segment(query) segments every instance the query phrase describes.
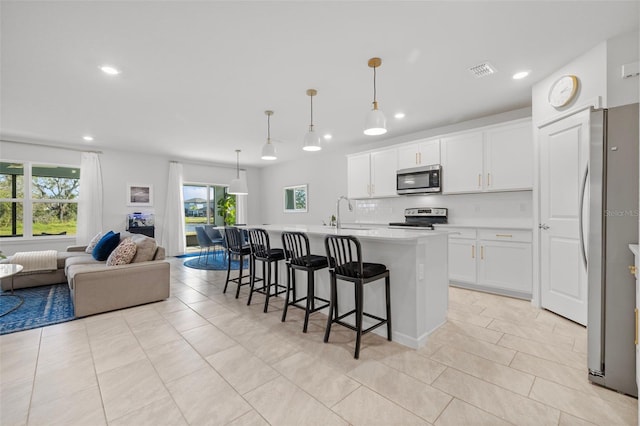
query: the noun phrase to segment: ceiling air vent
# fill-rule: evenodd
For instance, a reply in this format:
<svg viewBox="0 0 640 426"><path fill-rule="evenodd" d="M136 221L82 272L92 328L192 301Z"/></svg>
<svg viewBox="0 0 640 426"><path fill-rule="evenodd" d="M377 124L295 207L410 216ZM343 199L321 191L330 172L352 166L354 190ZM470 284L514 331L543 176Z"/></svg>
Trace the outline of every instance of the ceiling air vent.
<svg viewBox="0 0 640 426"><path fill-rule="evenodd" d="M490 64L487 62L486 62L473 66L469 68L469 72L475 76L477 78L479 78L487 76L495 73L496 69Z"/></svg>

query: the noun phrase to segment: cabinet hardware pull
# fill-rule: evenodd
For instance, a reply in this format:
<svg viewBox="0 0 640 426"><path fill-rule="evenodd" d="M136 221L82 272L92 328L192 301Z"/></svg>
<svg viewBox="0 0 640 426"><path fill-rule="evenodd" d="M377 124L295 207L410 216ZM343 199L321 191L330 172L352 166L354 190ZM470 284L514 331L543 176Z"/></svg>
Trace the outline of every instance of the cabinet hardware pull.
<svg viewBox="0 0 640 426"><path fill-rule="evenodd" d="M637 269L635 265L632 265L628 267L631 274L635 276L637 272Z"/></svg>
<svg viewBox="0 0 640 426"><path fill-rule="evenodd" d="M419 163L418 157L418 153L416 151L415 156L415 164L418 165Z"/></svg>
<svg viewBox="0 0 640 426"><path fill-rule="evenodd" d="M418 158L419 160L418 164L422 164L421 155L420 151L418 154Z"/></svg>
<svg viewBox="0 0 640 426"><path fill-rule="evenodd" d="M481 260L485 259L484 258L484 248L485 247L481 246Z"/></svg>
<svg viewBox="0 0 640 426"><path fill-rule="evenodd" d="M634 312L635 316L635 333L634 344L637 345L638 345L638 308L635 308Z"/></svg>
<svg viewBox="0 0 640 426"><path fill-rule="evenodd" d="M490 179L490 173L488 173L487 176L487 186L491 186Z"/></svg>
<svg viewBox="0 0 640 426"><path fill-rule="evenodd" d="M511 234L496 234L496 237L501 238L511 238L514 236Z"/></svg>
<svg viewBox="0 0 640 426"><path fill-rule="evenodd" d="M478 174L478 186L480 189L482 185L481 182L482 177L481 174Z"/></svg>
<svg viewBox="0 0 640 426"><path fill-rule="evenodd" d="M471 246L472 250L472 259L475 259L475 245L473 245Z"/></svg>

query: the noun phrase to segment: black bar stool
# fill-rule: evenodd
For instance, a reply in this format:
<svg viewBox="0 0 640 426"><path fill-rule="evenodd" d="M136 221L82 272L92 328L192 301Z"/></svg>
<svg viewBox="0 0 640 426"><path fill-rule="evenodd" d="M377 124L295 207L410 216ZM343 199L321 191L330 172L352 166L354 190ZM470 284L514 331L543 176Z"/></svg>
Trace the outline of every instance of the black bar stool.
<svg viewBox="0 0 640 426"><path fill-rule="evenodd" d="M359 240L352 236L346 236L326 235L325 240L325 247L328 259L331 259L329 269L331 281L331 294L328 319L324 339L324 343L328 342L332 324L336 323L356 331L356 341L354 358L359 359L361 336L384 324L387 324L387 340L392 341L389 270L382 264L362 262L361 246ZM363 300L364 284L385 278L386 319L363 312ZM355 309L338 316L337 291L337 279L354 283L355 299ZM377 321L374 325L363 331L362 326L362 321L364 315ZM356 327L343 321L344 318L355 313Z"/></svg>
<svg viewBox="0 0 640 426"><path fill-rule="evenodd" d="M253 293L257 292L265 295L264 313L268 311L269 298L284 293L286 290L285 286L277 283L278 275L278 262L285 259L284 250L276 248L271 250L269 237L267 233L264 229L256 228L248 229L251 253L255 269L255 262L258 261L262 262L262 267L263 273L261 278L255 277L255 270L251 277L250 292L247 305L250 305ZM257 281L263 281L263 286L258 288L254 288ZM274 262L275 280L272 282L272 265ZM270 291L272 286L276 287L274 292Z"/></svg>
<svg viewBox="0 0 640 426"><path fill-rule="evenodd" d="M309 241L305 233L298 232L282 232L282 240L286 258L287 274L287 290L284 308L282 318L283 323L286 319L287 309L290 305L305 310L305 317L304 321L303 332L307 333L308 322L310 313L323 309L329 306L329 301L315 296L315 271L328 267L328 262L326 256L322 256L310 254ZM305 296L300 298L296 298L296 287L295 270L307 271L307 291ZM325 302L319 306L316 305L316 301ZM303 301L306 302L304 307L298 304ZM293 300L290 302L290 294L293 293Z"/></svg>
<svg viewBox="0 0 640 426"><path fill-rule="evenodd" d="M237 283L237 288L235 298L239 298L240 287L251 283L251 279L254 275L254 263L251 257L251 251L249 245L245 244L242 232L238 227L225 227L224 231L228 254L227 276L223 293L226 293L229 281ZM231 267L231 260L232 256L236 256L239 260L239 272L237 277L230 279ZM243 276L244 258L249 257L249 274ZM249 282L242 282L243 278L249 278Z"/></svg>

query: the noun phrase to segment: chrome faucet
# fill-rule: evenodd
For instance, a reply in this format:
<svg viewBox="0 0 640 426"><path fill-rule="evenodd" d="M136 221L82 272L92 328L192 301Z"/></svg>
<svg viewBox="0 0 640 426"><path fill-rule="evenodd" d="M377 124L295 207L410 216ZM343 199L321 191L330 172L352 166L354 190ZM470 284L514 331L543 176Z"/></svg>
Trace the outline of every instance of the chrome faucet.
<svg viewBox="0 0 640 426"><path fill-rule="evenodd" d="M340 212L340 201L344 199L347 200L348 204L349 211L353 211L353 207L351 203L350 199L343 195L339 197L336 203L336 229L340 229L341 227Z"/></svg>

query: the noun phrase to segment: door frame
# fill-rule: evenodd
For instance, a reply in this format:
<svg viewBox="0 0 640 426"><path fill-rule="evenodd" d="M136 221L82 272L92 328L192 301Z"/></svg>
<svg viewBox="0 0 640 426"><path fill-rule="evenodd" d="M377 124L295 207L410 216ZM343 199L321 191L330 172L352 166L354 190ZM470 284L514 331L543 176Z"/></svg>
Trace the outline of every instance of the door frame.
<svg viewBox="0 0 640 426"><path fill-rule="evenodd" d="M541 163L540 156L540 129L546 126L582 111L592 108L597 109L603 108L601 96L597 96L577 106L561 112L550 117L545 117L538 120L538 117L533 117L533 121L534 161L533 192L533 237L532 242L533 266L532 270L533 274L532 299L531 302L534 307L541 308L541 253L540 234L541 230L537 227L540 223L540 167Z"/></svg>

